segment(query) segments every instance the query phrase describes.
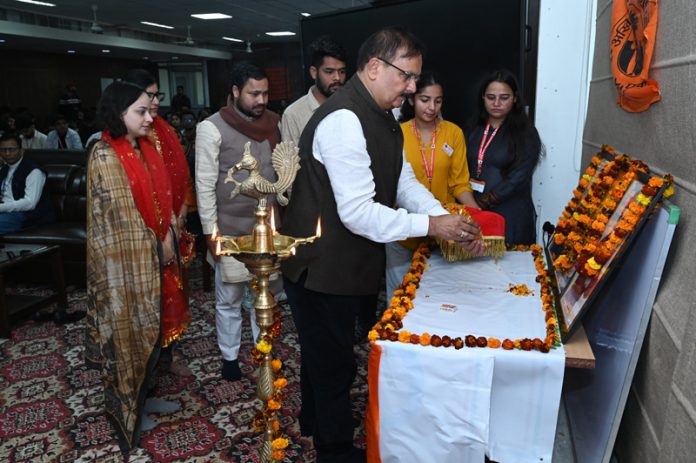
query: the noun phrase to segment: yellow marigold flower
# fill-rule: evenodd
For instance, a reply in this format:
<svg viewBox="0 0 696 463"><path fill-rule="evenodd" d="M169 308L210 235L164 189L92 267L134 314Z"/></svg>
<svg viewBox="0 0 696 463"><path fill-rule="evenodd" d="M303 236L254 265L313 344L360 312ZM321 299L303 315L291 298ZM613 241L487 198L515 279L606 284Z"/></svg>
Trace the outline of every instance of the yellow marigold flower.
<svg viewBox="0 0 696 463"><path fill-rule="evenodd" d="M273 450L281 450L286 449L289 443L288 439L280 437L273 440L271 445Z"/></svg>
<svg viewBox="0 0 696 463"><path fill-rule="evenodd" d="M273 384L275 389L281 389L287 386L287 382L286 378L282 378L275 380Z"/></svg>
<svg viewBox="0 0 696 463"><path fill-rule="evenodd" d="M387 308L389 309L386 309L382 316L381 320L384 321L390 320L393 314L393 310L391 308ZM390 305L391 306L396 304L395 299L397 298L392 298Z"/></svg>
<svg viewBox="0 0 696 463"><path fill-rule="evenodd" d="M281 369L282 365L282 361L279 359L273 359L271 362L272 369L275 371L279 371Z"/></svg>
<svg viewBox="0 0 696 463"><path fill-rule="evenodd" d="M281 407L281 403L273 399L269 399L267 402L268 409L273 410L279 410Z"/></svg>
<svg viewBox="0 0 696 463"><path fill-rule="evenodd" d="M674 187L675 186L671 185L664 191L663 196L666 198L668 198L674 195L675 191Z"/></svg>
<svg viewBox="0 0 696 463"><path fill-rule="evenodd" d="M399 332L398 337L399 342L406 343L410 343L410 338L411 334L409 331L403 330Z"/></svg>
<svg viewBox="0 0 696 463"><path fill-rule="evenodd" d="M370 341L374 341L378 339L379 339L379 335L377 331L375 330L370 330L368 334L368 340Z"/></svg>
<svg viewBox="0 0 696 463"><path fill-rule="evenodd" d="M637 202L642 205L647 207L650 203L651 202L651 198L641 193L639 193L636 199Z"/></svg>
<svg viewBox="0 0 696 463"><path fill-rule="evenodd" d="M424 333L420 335L420 341L419 341L422 346L426 346L430 344L431 339L431 335L427 333Z"/></svg>
<svg viewBox="0 0 696 463"><path fill-rule="evenodd" d="M590 257L592 258L588 259L587 263L593 270L597 270L601 269L602 266L595 261L594 257Z"/></svg>
<svg viewBox="0 0 696 463"><path fill-rule="evenodd" d="M546 322L547 326L554 326L556 323L556 319L554 317L550 317Z"/></svg>
<svg viewBox="0 0 696 463"><path fill-rule="evenodd" d="M266 341L262 340L257 344L256 349L265 354L268 354L272 349L272 345Z"/></svg>

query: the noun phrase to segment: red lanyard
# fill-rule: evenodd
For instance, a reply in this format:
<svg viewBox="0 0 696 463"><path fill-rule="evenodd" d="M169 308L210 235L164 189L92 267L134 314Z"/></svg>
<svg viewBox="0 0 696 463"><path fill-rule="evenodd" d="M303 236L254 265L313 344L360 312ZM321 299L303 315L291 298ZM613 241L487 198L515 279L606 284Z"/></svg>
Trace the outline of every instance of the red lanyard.
<svg viewBox="0 0 696 463"><path fill-rule="evenodd" d="M497 132L498 128L494 129L489 139L486 141L490 128L490 123L487 123L480 143L478 152L477 169L477 179L481 175L485 153L491 143Z"/></svg>
<svg viewBox="0 0 696 463"><path fill-rule="evenodd" d="M419 150L422 158L423 164L428 182L430 185L432 181L434 171L436 142L437 131L439 127L436 126L431 135L430 145L431 149L430 158L430 164L428 165L425 152L423 149L422 142L421 134L416 125L415 118L412 121L412 127L416 136L418 143Z"/></svg>

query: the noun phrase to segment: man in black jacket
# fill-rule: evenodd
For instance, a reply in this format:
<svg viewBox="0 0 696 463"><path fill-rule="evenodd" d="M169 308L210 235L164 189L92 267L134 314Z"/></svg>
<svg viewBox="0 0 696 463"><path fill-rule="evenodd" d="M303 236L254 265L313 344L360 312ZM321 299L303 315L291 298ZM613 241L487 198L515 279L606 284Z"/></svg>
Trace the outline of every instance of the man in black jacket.
<svg viewBox="0 0 696 463"><path fill-rule="evenodd" d="M21 139L18 133L14 131L6 131L0 137L0 156L3 162L0 172L0 235L15 232L34 225L49 223L54 220L54 214L45 187L46 175L41 168L32 161L23 157L24 151L21 147Z"/></svg>

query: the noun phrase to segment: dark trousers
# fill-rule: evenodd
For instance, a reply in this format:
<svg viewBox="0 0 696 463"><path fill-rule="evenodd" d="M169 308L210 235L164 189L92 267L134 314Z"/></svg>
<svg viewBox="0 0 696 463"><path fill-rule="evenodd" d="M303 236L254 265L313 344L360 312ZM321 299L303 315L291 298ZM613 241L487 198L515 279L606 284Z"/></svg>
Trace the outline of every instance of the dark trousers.
<svg viewBox="0 0 696 463"><path fill-rule="evenodd" d="M300 426L312 432L317 453L317 463L328 462L350 462L353 455L353 424L350 391L357 370L353 346L353 337L356 316L367 306L376 307L377 296L339 296L309 290L304 287L305 275L295 283L285 279L285 289L297 327L301 351L301 392L302 406L300 414Z"/></svg>

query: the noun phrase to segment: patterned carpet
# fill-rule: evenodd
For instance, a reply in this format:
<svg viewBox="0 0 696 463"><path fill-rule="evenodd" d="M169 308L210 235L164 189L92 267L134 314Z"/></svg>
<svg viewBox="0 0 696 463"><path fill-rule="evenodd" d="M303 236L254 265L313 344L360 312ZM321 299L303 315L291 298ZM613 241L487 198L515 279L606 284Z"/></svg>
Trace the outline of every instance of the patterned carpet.
<svg viewBox="0 0 696 463"><path fill-rule="evenodd" d="M0 462L20 462L257 462L261 439L252 430L252 418L261 404L255 397L255 369L250 358L251 334L248 317L245 321L240 359L243 376L242 381L228 382L220 378L221 359L215 337L214 292L204 292L201 287L200 267L191 267L191 300L193 322L178 346L194 374L191 378L159 373L152 395L181 403L181 411L168 415L152 415L158 425L152 431L143 433L139 446L126 455L122 455L116 442L114 429L103 412L103 391L98 372L84 367L84 344L85 330L83 322L61 325L50 322L36 323L28 320L13 327L11 339L0 339ZM288 400L284 403L281 426L291 441L285 462L314 462L315 456L311 439L301 437L297 420L299 409L299 347L289 308L282 307L283 330L280 351L288 381ZM355 348L358 364L358 376L352 390L355 416L362 418L367 398L366 367L369 344L363 343ZM85 290L74 290L69 293L70 311L86 311ZM357 446L365 447L364 419L363 419L354 439ZM35 291L29 287L18 291Z"/></svg>

